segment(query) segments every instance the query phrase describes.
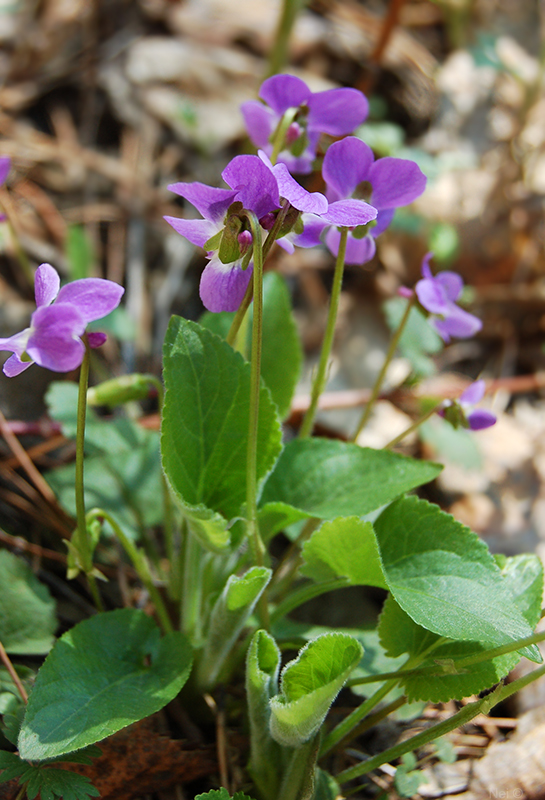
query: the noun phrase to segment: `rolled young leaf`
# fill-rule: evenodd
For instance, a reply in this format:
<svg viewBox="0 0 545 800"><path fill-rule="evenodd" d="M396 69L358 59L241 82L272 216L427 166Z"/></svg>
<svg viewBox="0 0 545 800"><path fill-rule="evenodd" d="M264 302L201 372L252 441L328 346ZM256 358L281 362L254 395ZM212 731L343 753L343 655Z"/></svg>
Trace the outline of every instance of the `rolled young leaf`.
<svg viewBox="0 0 545 800"><path fill-rule="evenodd" d="M249 648L246 661L246 690L250 731L250 753L249 770L263 797L273 800L278 796L278 790L282 769L282 752L277 742L273 740L269 732L269 725L271 712L269 702L278 691L278 675L280 664L280 651L273 637L264 630L260 630L255 633Z"/></svg>
<svg viewBox="0 0 545 800"><path fill-rule="evenodd" d="M320 728L331 705L352 671L358 664L363 654L363 647L354 637L340 633L326 633L310 642L301 650L297 658L287 664L282 673L281 682L281 692L270 701L271 713L270 730L275 740L284 746L299 747L309 740Z"/></svg>
<svg viewBox="0 0 545 800"><path fill-rule="evenodd" d="M272 574L271 569L264 567L253 567L242 576L231 575L212 610L206 641L197 666L197 681L200 687L207 690L213 686L228 654L269 581Z"/></svg>

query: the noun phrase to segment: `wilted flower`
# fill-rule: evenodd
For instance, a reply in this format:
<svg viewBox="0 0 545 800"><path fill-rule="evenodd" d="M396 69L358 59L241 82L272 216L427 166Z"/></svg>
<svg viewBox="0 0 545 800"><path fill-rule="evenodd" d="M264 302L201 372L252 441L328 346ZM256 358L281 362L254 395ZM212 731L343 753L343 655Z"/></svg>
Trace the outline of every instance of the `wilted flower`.
<svg viewBox="0 0 545 800"><path fill-rule="evenodd" d="M36 270L35 287L36 311L32 314L30 327L8 338L0 339L0 350L8 350L14 354L4 363L3 371L9 378L18 375L34 362L53 371L66 372L76 368L82 363L85 352L85 346L82 337L88 324L105 316L117 307L124 292L122 287L109 280L90 278L75 281L60 288L60 279L56 270L49 264L43 264ZM87 337L90 347L97 347L104 343L106 335L102 333L88 333Z"/></svg>
<svg viewBox="0 0 545 800"><path fill-rule="evenodd" d="M482 400L485 390L485 380L478 380L470 385L461 395L459 399L455 401L449 401L437 412L448 421L456 428L461 426L475 431L485 429L495 424L497 420L496 416L492 413L484 409L473 409L474 406Z"/></svg>
<svg viewBox="0 0 545 800"><path fill-rule="evenodd" d="M463 280L458 274L450 271L443 271L433 276L428 263L434 254L428 253L424 258L422 264L422 271L423 279L416 284L415 289L419 302L432 316L430 321L445 342L449 342L451 337L467 338L472 336L482 329L482 322L478 318L458 307L456 303L460 296L463 288Z"/></svg>
<svg viewBox="0 0 545 800"><path fill-rule="evenodd" d="M316 154L318 142L323 133L333 136L342 136L351 132L364 121L368 113L368 103L363 93L351 88L340 88L313 93L303 81L293 75L276 75L264 81L258 94L265 104L258 101L249 101L242 104L241 108L250 138L256 147L271 155L273 148L272 140L284 115L292 109L292 117L285 136L286 147L282 149L278 160L286 164L292 173L310 173Z"/></svg>

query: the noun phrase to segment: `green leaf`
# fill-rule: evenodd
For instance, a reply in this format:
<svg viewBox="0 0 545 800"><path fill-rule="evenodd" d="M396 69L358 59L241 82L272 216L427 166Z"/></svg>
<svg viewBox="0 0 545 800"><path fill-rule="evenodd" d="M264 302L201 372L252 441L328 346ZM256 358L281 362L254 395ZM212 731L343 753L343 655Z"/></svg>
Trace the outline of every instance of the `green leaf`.
<svg viewBox="0 0 545 800"><path fill-rule="evenodd" d="M322 524L304 545L302 551L304 563L299 572L317 581L325 581L333 578L344 577L349 579L352 585L366 585L387 588L382 569L380 556L373 528L370 522L364 522L356 516L336 519Z"/></svg>
<svg viewBox="0 0 545 800"><path fill-rule="evenodd" d="M401 797L410 798L415 795L422 784L427 782L425 776L418 770L412 771L408 771L406 767L402 766L397 768L394 779L394 783L397 791Z"/></svg>
<svg viewBox="0 0 545 800"><path fill-rule="evenodd" d="M281 774L281 753L279 745L269 735L269 726L271 713L269 701L278 691L278 673L280 665L280 651L273 637L264 630L258 630L251 641L246 660L246 691L250 729L250 752L249 771L261 794L265 797L277 798Z"/></svg>
<svg viewBox="0 0 545 800"><path fill-rule="evenodd" d="M261 499L260 521L263 525L264 535L269 535L279 521L282 503L286 514L292 513L292 508L297 513L324 519L333 519L340 516L363 516L390 502L401 494L430 481L438 475L442 466L429 462L419 461L384 450L377 450L335 440L312 438L293 440L286 445L274 469L265 483Z"/></svg>
<svg viewBox="0 0 545 800"><path fill-rule="evenodd" d="M453 640L474 641L486 647L496 647L532 635L532 628L513 603L513 598L485 544L474 533L437 507L414 497L408 497L397 501L387 508L376 521L375 528L387 583L398 604L418 624L430 631ZM536 647L522 651L533 660L540 657Z"/></svg>
<svg viewBox="0 0 545 800"><path fill-rule="evenodd" d="M242 792L236 792L232 798L224 787L217 790L212 790L195 796L195 800L252 800L252 798Z"/></svg>
<svg viewBox="0 0 545 800"><path fill-rule="evenodd" d="M284 419L289 413L291 402L300 373L302 361L302 349L296 325L292 313L289 293L283 278L277 272L269 272L264 275L263 341L261 368L262 378L271 392L272 398L276 404L280 418ZM201 318L200 323L205 327L224 339L228 333L235 314L224 312L217 314L206 312ZM251 334L251 323L247 335L247 352L250 352ZM250 307L250 322L253 308Z"/></svg>
<svg viewBox="0 0 545 800"><path fill-rule="evenodd" d="M96 742L157 711L176 696L186 681L190 671L192 658L191 649L185 637L177 632L162 637L154 621L142 612L134 609L122 609L97 615L78 624L59 639L38 673L34 689L30 696L18 742L20 757L32 760L44 760L76 750Z"/></svg>
<svg viewBox="0 0 545 800"><path fill-rule="evenodd" d="M207 690L214 685L225 659L243 628L270 579L273 571L265 567L252 567L242 576L231 575L213 607L205 645L197 669L197 681L200 687Z"/></svg>
<svg viewBox="0 0 545 800"><path fill-rule="evenodd" d="M302 349L298 332L292 313L289 293L283 278L275 272L265 273L264 281L263 344L261 370L263 379L270 390L273 400L276 404L280 418L284 419L289 413L292 399L300 374L302 362ZM249 335L251 337L251 325Z"/></svg>
<svg viewBox="0 0 545 800"><path fill-rule="evenodd" d="M248 429L250 366L227 343L195 323L174 316L166 334L164 353L164 372L166 388L161 444L164 469L172 488L191 524L194 517L213 523L212 539L205 525L193 530L206 548L220 550L229 544L227 521L241 514L246 492L246 468ZM257 478L261 481L272 467L281 449L281 432L274 405L266 388L262 387L260 393L259 422L257 441Z"/></svg>
<svg viewBox="0 0 545 800"><path fill-rule="evenodd" d="M4 549L0 554L0 640L9 654L46 654L51 649L57 624L55 613L55 603L46 586L41 584L24 561Z"/></svg>
<svg viewBox="0 0 545 800"><path fill-rule="evenodd" d="M435 747L435 756L443 763L452 764L456 762L457 757L455 749L451 741L443 736L431 742Z"/></svg>
<svg viewBox="0 0 545 800"><path fill-rule="evenodd" d="M341 633L328 633L309 642L300 652L297 658L286 665L281 675L281 693L270 700L271 712L271 734L278 743L289 747L299 747L316 733L322 724L329 708L352 671L360 661L364 649L354 637Z"/></svg>

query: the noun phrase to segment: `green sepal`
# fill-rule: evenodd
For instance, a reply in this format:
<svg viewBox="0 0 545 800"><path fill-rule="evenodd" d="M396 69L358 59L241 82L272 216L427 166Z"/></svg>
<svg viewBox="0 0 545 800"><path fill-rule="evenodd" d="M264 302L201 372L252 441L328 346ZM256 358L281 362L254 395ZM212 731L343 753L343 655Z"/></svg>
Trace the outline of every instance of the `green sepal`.
<svg viewBox="0 0 545 800"><path fill-rule="evenodd" d="M223 233L223 229L222 229L204 243L203 248L206 251L213 251L217 250L220 246L221 241Z"/></svg>
<svg viewBox="0 0 545 800"><path fill-rule="evenodd" d="M221 262L225 264L231 263L237 260L241 257L240 246L238 240L238 235L242 229L242 220L235 214L228 215L222 233L221 239L218 251L218 256Z"/></svg>

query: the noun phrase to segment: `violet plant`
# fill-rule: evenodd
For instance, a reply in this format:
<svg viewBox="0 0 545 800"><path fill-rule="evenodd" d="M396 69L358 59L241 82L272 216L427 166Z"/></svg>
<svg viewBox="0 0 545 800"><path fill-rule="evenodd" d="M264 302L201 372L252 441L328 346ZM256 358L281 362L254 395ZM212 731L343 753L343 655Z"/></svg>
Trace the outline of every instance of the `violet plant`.
<svg viewBox="0 0 545 800"><path fill-rule="evenodd" d="M120 303L122 288L92 278L60 288L54 269L43 264L36 273L36 311L27 330L0 342L12 354L6 372L14 375L32 362L61 372L82 364L78 404L76 489L78 526L70 546L70 576L84 571L99 610L102 606L92 555L104 525L119 539L152 600L163 636L151 618L132 608L103 612L76 625L56 642L37 675L26 709L6 727L18 749L17 762L0 756L2 775L25 777L24 763L64 758L164 706L188 683L185 692L194 695L245 682L250 794L259 800L333 798L374 769L427 744L493 706L545 672L545 665L505 686L502 680L522 657L541 662L537 644L545 635L533 631L541 616L542 568L537 556L493 557L477 535L434 505L411 493L439 475L441 465L393 453L391 448L432 413L441 413L447 421L476 430L494 423L492 413L472 409L485 391L479 380L456 401L439 404L381 451L357 445L411 313L418 307L444 339L473 336L481 322L458 305L462 280L451 271L432 275L427 255L416 291L404 290L407 305L352 443L312 436L319 400L326 383L345 264L363 264L373 255L376 237L391 223L395 209L413 201L425 190L425 178L414 162L391 158L375 159L369 148L353 135L329 145L322 163L326 194L308 192L290 173L311 171L325 136L349 135L368 111L362 94L345 88L313 95L300 80L283 74L266 80L258 100L243 109L251 138L261 150L258 155L236 156L221 174L229 189L179 181L169 188L196 208L201 218L166 218L174 230L207 253L199 291L208 311L199 323L174 316L165 337L161 443L164 549L159 553L124 522L122 496L113 507L84 509L83 466L86 401L114 406L145 395L151 376L125 376L87 390L89 335L84 328ZM298 378L302 352L285 283L277 273L264 273L265 262L275 242L287 249L325 244L336 258L327 323L309 406L298 436L283 444L282 431ZM368 727L413 700L439 702L472 696L495 684L494 692L468 703L454 716L375 756L330 758ZM375 630L325 630L319 634L289 616L309 600L351 586L373 586L388 594ZM328 711L344 685L364 700L337 724L329 724ZM292 542L281 557L271 555L270 543L282 531ZM298 655L284 663L282 653L297 641ZM89 427L103 425L88 411ZM6 653L19 653L9 640ZM147 438L142 447L158 445Z"/></svg>

